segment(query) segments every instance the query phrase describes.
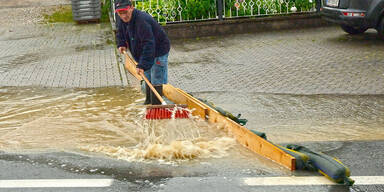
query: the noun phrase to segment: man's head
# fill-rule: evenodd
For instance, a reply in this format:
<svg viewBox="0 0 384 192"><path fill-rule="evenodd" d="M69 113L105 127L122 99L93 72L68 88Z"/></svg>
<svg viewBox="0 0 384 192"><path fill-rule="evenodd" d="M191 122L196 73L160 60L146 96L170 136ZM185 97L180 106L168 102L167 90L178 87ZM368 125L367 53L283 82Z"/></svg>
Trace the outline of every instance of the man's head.
<svg viewBox="0 0 384 192"><path fill-rule="evenodd" d="M129 22L131 20L132 16L133 9L134 9L130 0L116 0L115 3L115 11L119 16L122 20L124 22Z"/></svg>

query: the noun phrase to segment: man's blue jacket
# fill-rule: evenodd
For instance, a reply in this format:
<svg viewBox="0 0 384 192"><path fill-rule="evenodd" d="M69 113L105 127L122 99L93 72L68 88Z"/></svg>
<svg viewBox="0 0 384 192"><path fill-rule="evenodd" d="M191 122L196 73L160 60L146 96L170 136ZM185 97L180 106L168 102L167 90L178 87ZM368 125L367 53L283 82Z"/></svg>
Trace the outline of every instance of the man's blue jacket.
<svg viewBox="0 0 384 192"><path fill-rule="evenodd" d="M151 68L154 63L155 57L163 56L169 52L170 48L170 42L165 31L163 29L150 15L146 13L136 9L133 10L131 21L127 23L123 22L117 15L117 22L118 30L116 34L117 43L117 47L128 47L134 58L138 63L137 69L138 67L146 71Z"/></svg>

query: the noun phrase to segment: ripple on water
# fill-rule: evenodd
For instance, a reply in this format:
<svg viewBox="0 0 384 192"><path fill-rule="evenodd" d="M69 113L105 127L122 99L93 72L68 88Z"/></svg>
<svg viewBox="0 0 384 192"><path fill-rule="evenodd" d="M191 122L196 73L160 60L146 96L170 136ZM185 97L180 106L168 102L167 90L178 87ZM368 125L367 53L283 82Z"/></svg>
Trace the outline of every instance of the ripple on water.
<svg viewBox="0 0 384 192"><path fill-rule="evenodd" d="M222 157L228 155L228 151L235 143L234 139L227 137L223 131L218 131L217 125L211 125L199 119L151 120L143 120L145 109L139 105L142 101L142 95L130 88L118 88L85 89L51 89L29 88L4 88L0 89L4 93L0 97L0 149L7 151L49 151L54 150L78 152L90 154L103 154L113 158L136 161L159 159L167 161Z"/></svg>

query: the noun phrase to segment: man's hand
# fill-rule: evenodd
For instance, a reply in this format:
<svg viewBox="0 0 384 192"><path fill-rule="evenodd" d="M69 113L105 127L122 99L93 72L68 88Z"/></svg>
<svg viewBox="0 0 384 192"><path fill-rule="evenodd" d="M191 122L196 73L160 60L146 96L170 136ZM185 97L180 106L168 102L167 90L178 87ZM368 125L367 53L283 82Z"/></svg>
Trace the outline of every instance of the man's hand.
<svg viewBox="0 0 384 192"><path fill-rule="evenodd" d="M137 74L141 75L139 76L144 75L144 70L140 68L136 68Z"/></svg>
<svg viewBox="0 0 384 192"><path fill-rule="evenodd" d="M121 54L122 54L127 51L125 50L128 48L124 47L119 47L118 49Z"/></svg>

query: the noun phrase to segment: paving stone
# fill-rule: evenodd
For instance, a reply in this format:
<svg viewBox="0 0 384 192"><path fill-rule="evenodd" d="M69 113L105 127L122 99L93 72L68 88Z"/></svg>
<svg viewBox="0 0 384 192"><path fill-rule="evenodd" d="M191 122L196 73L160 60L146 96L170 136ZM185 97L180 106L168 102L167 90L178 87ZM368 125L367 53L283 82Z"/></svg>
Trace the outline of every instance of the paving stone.
<svg viewBox="0 0 384 192"><path fill-rule="evenodd" d="M86 88L112 86L127 86L127 81L123 82L119 72L121 69L115 58L115 46L107 44L107 39L113 38L110 30L108 24L84 25L80 26L72 24L55 24L53 25L37 25L27 26L21 30L17 30L0 35L0 67L0 73L1 75L0 86L25 86L32 85L48 87L81 87ZM110 70L111 72L106 74L117 77L105 77L105 70ZM100 77L104 76L103 81Z"/></svg>
<svg viewBox="0 0 384 192"><path fill-rule="evenodd" d="M337 27L325 27L316 29L294 30L253 34L233 35L223 37L203 38L196 40L185 40L173 41L170 57L169 79L171 84L191 92L224 91L277 93L300 94L384 94L384 42L377 39L375 31L371 30L362 35L355 36L347 35Z"/></svg>

